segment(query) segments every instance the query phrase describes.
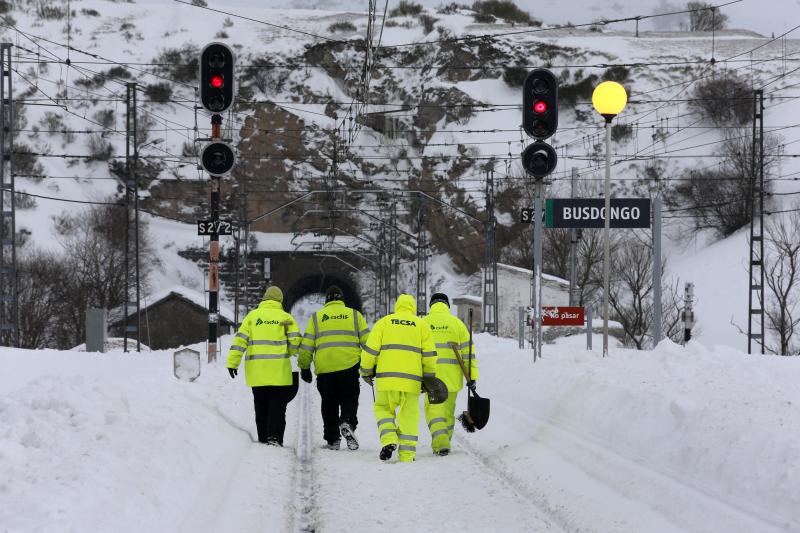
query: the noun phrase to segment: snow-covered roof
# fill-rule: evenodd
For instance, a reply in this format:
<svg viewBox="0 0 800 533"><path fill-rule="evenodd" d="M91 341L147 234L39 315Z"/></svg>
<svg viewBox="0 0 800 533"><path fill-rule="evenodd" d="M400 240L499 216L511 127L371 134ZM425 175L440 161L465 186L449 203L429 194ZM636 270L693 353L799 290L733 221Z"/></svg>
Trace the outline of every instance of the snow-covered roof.
<svg viewBox="0 0 800 533"><path fill-rule="evenodd" d="M141 309L151 308L170 297L173 294L201 308L207 309L207 302L204 294L184 286L175 285L166 289L161 290L143 298L141 304ZM119 306L109 311L108 316L108 324L111 325L121 321L124 317L124 311L123 306ZM222 305L218 308L220 317L231 323L234 323L234 314L232 310ZM136 310L134 305L130 305L128 311L128 315L135 315Z"/></svg>
<svg viewBox="0 0 800 533"><path fill-rule="evenodd" d="M453 302L462 301L466 301L471 303L482 304L482 298L478 296L470 295L461 295L453 298Z"/></svg>
<svg viewBox="0 0 800 533"><path fill-rule="evenodd" d="M509 265L498 263L498 268L500 268L524 274L531 277L532 271L529 269ZM544 273L542 273L543 280L552 282L567 286L569 286L569 281L563 279L559 277Z"/></svg>
<svg viewBox="0 0 800 533"><path fill-rule="evenodd" d="M319 234L311 232L305 232L299 235L292 233L273 233L253 232L250 234L255 236L258 246L258 251L276 252L285 251L309 251L312 249L305 245L318 243L322 244L327 243L333 243L335 247L349 249L359 245L359 239L345 235L337 235L332 237L326 234Z"/></svg>

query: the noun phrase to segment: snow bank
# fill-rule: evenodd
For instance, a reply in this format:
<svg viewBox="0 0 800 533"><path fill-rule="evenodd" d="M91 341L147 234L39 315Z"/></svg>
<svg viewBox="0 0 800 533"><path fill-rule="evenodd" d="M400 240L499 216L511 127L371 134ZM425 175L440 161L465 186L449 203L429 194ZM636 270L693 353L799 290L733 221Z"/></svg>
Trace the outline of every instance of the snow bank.
<svg viewBox="0 0 800 533"><path fill-rule="evenodd" d="M800 393L796 385L800 377L800 358L749 356L722 345L711 351L693 343L686 349L664 340L654 352L613 349L608 359L582 349L583 335L544 348L544 357L533 366L530 351L520 352L513 341L499 340L483 334L476 337L481 353L482 390L493 399L493 426L478 437L468 436L481 452L503 466L523 483L559 490L561 483L553 480L542 483L543 472L536 463L536 449L540 444L612 486L625 497L649 503L681 528L696 531L762 531L769 526L800 532L799 422L797 415ZM575 503L587 498L585 493L573 495ZM605 530L596 521L591 529ZM602 344L596 335L593 346Z"/></svg>
<svg viewBox="0 0 800 533"><path fill-rule="evenodd" d="M382 465L377 461L378 437L372 418L370 393L362 386L359 433L363 448L357 452L317 450L313 455L317 531L401 531L408 528L408 508L429 509L412 520L414 527L484 531L496 523L503 531L664 532L679 531L733 533L800 531L799 405L800 358L748 356L723 346L710 351L695 343L685 348L666 342L650 353L613 348L608 359L583 349L583 335L545 346L543 359L532 365L530 351L519 351L515 342L480 334L475 337L481 369L479 392L491 398L493 416L484 431L466 435L458 426L450 458L432 457L428 432L421 420L418 462L414 465ZM221 364L204 365L200 380L190 384L173 378L171 352L91 354L75 352L0 349L0 531L284 531L291 528L296 502L293 489L299 409L295 400L289 408L285 450L253 444L252 398L241 377L232 383ZM377 487L406 487L421 482L401 507L385 501L378 514L341 509ZM468 523L455 516L455 502L483 501L479 516ZM311 385L313 445L322 444L316 390ZM449 496L433 499L426 479L435 479Z"/></svg>
<svg viewBox="0 0 800 533"><path fill-rule="evenodd" d="M178 531L212 508L220 490L236 488L230 480L252 442L246 430L253 407L246 387L231 387L227 375L218 366L204 368L202 390L194 383L179 382L172 375L172 352L95 355L75 352L0 350L0 531ZM264 473L275 475L271 492L283 495L277 479L290 477L287 460L258 465ZM266 510L280 522L285 513L278 504ZM260 448L261 454L288 455L289 451Z"/></svg>

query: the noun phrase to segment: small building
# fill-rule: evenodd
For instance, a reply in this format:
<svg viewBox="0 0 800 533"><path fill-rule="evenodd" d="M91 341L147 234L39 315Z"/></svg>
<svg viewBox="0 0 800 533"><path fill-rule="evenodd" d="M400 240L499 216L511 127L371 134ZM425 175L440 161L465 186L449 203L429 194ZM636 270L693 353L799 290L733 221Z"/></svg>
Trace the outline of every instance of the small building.
<svg viewBox="0 0 800 533"><path fill-rule="evenodd" d="M531 282L532 270L498 263L497 268L498 303L498 336L509 338L517 338L519 330L519 307L528 308L531 304ZM564 306L569 304L569 282L563 279L546 274L542 274L542 306Z"/></svg>
<svg viewBox="0 0 800 533"><path fill-rule="evenodd" d="M142 299L140 311L141 343L148 346L153 350L169 349L201 342L208 339L208 313L205 295L182 286L177 286L158 292ZM124 337L124 309L122 305L108 312L109 337ZM229 310L221 308L219 314L218 337L232 333L235 327L233 313ZM137 323L135 306L130 306L127 324L133 326ZM136 338L136 332L129 332L129 338Z"/></svg>
<svg viewBox="0 0 800 533"><path fill-rule="evenodd" d="M472 327L473 333L478 333L483 331L483 321L482 298L477 296L465 295L454 297L452 302L455 307L456 315L465 325L469 326L469 310L472 309L473 313Z"/></svg>

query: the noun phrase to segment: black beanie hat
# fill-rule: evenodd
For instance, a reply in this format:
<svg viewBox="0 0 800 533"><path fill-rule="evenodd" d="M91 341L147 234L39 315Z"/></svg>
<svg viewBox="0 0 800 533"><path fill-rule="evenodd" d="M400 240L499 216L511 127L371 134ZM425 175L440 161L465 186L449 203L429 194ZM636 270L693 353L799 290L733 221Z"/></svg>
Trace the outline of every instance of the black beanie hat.
<svg viewBox="0 0 800 533"><path fill-rule="evenodd" d="M447 295L443 293L434 293L430 299L429 306L431 306L437 302L444 302L449 308L450 304L449 299Z"/></svg>
<svg viewBox="0 0 800 533"><path fill-rule="evenodd" d="M331 285L327 290L325 295L325 299L326 303L336 300L343 300L344 296L342 291L339 287L335 285Z"/></svg>

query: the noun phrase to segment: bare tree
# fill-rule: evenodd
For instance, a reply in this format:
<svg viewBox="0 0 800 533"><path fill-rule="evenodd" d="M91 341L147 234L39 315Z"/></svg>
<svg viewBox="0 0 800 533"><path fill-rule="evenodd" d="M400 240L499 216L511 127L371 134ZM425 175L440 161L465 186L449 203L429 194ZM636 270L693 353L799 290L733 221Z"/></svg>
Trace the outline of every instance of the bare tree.
<svg viewBox="0 0 800 533"><path fill-rule="evenodd" d="M55 327L58 347L71 347L83 342L86 311L87 307L110 309L123 304L125 300L125 258L126 210L118 205L95 207L76 215L64 215L59 220L60 231L59 240L64 250L62 262L66 271L64 278L57 286L57 295L63 307ZM140 277L145 294L148 286L147 280L151 269L151 252L146 235L146 225L140 222Z"/></svg>
<svg viewBox="0 0 800 533"><path fill-rule="evenodd" d="M653 310L653 258L652 237L636 233L629 233L617 241L611 259L611 278L609 286L609 302L612 319L619 321L624 331L626 344L641 350L652 342ZM676 342L682 340L682 330L680 320L681 303L678 294L678 281L673 281L665 286L663 278L658 282L662 284L662 335ZM602 274L601 266L594 271L595 284L599 285ZM667 259L662 258L662 274L666 269Z"/></svg>
<svg viewBox="0 0 800 533"><path fill-rule="evenodd" d="M63 303L58 297L58 286L67 277L62 258L54 253L34 249L26 252L18 260L18 287L20 346L24 348L35 349L53 346L55 340L53 325L59 319Z"/></svg>
<svg viewBox="0 0 800 533"><path fill-rule="evenodd" d="M800 213L794 211L788 219L782 218L769 224L766 229L767 259L765 267L765 280L768 291L767 304L765 308L768 330L773 331L779 341L777 346L766 346L770 351L782 355L794 355L800 353L800 345L795 337L800 333L800 260Z"/></svg>
<svg viewBox="0 0 800 533"><path fill-rule="evenodd" d="M695 1L687 2L687 9L691 11L689 15L690 23L690 31L708 31L724 29L727 23L728 16L720 12L718 8L707 2Z"/></svg>
<svg viewBox="0 0 800 533"><path fill-rule="evenodd" d="M721 237L727 237L750 222L753 199L753 184L759 170L757 158L753 157L752 137L746 128L728 133L720 151L723 156L720 169L707 169L689 173L689 177L677 185L667 199L672 213L677 216L689 213L695 230L712 229ZM765 188L768 194L770 187L769 178L776 163L781 140L779 136L767 134L764 140L764 162Z"/></svg>

